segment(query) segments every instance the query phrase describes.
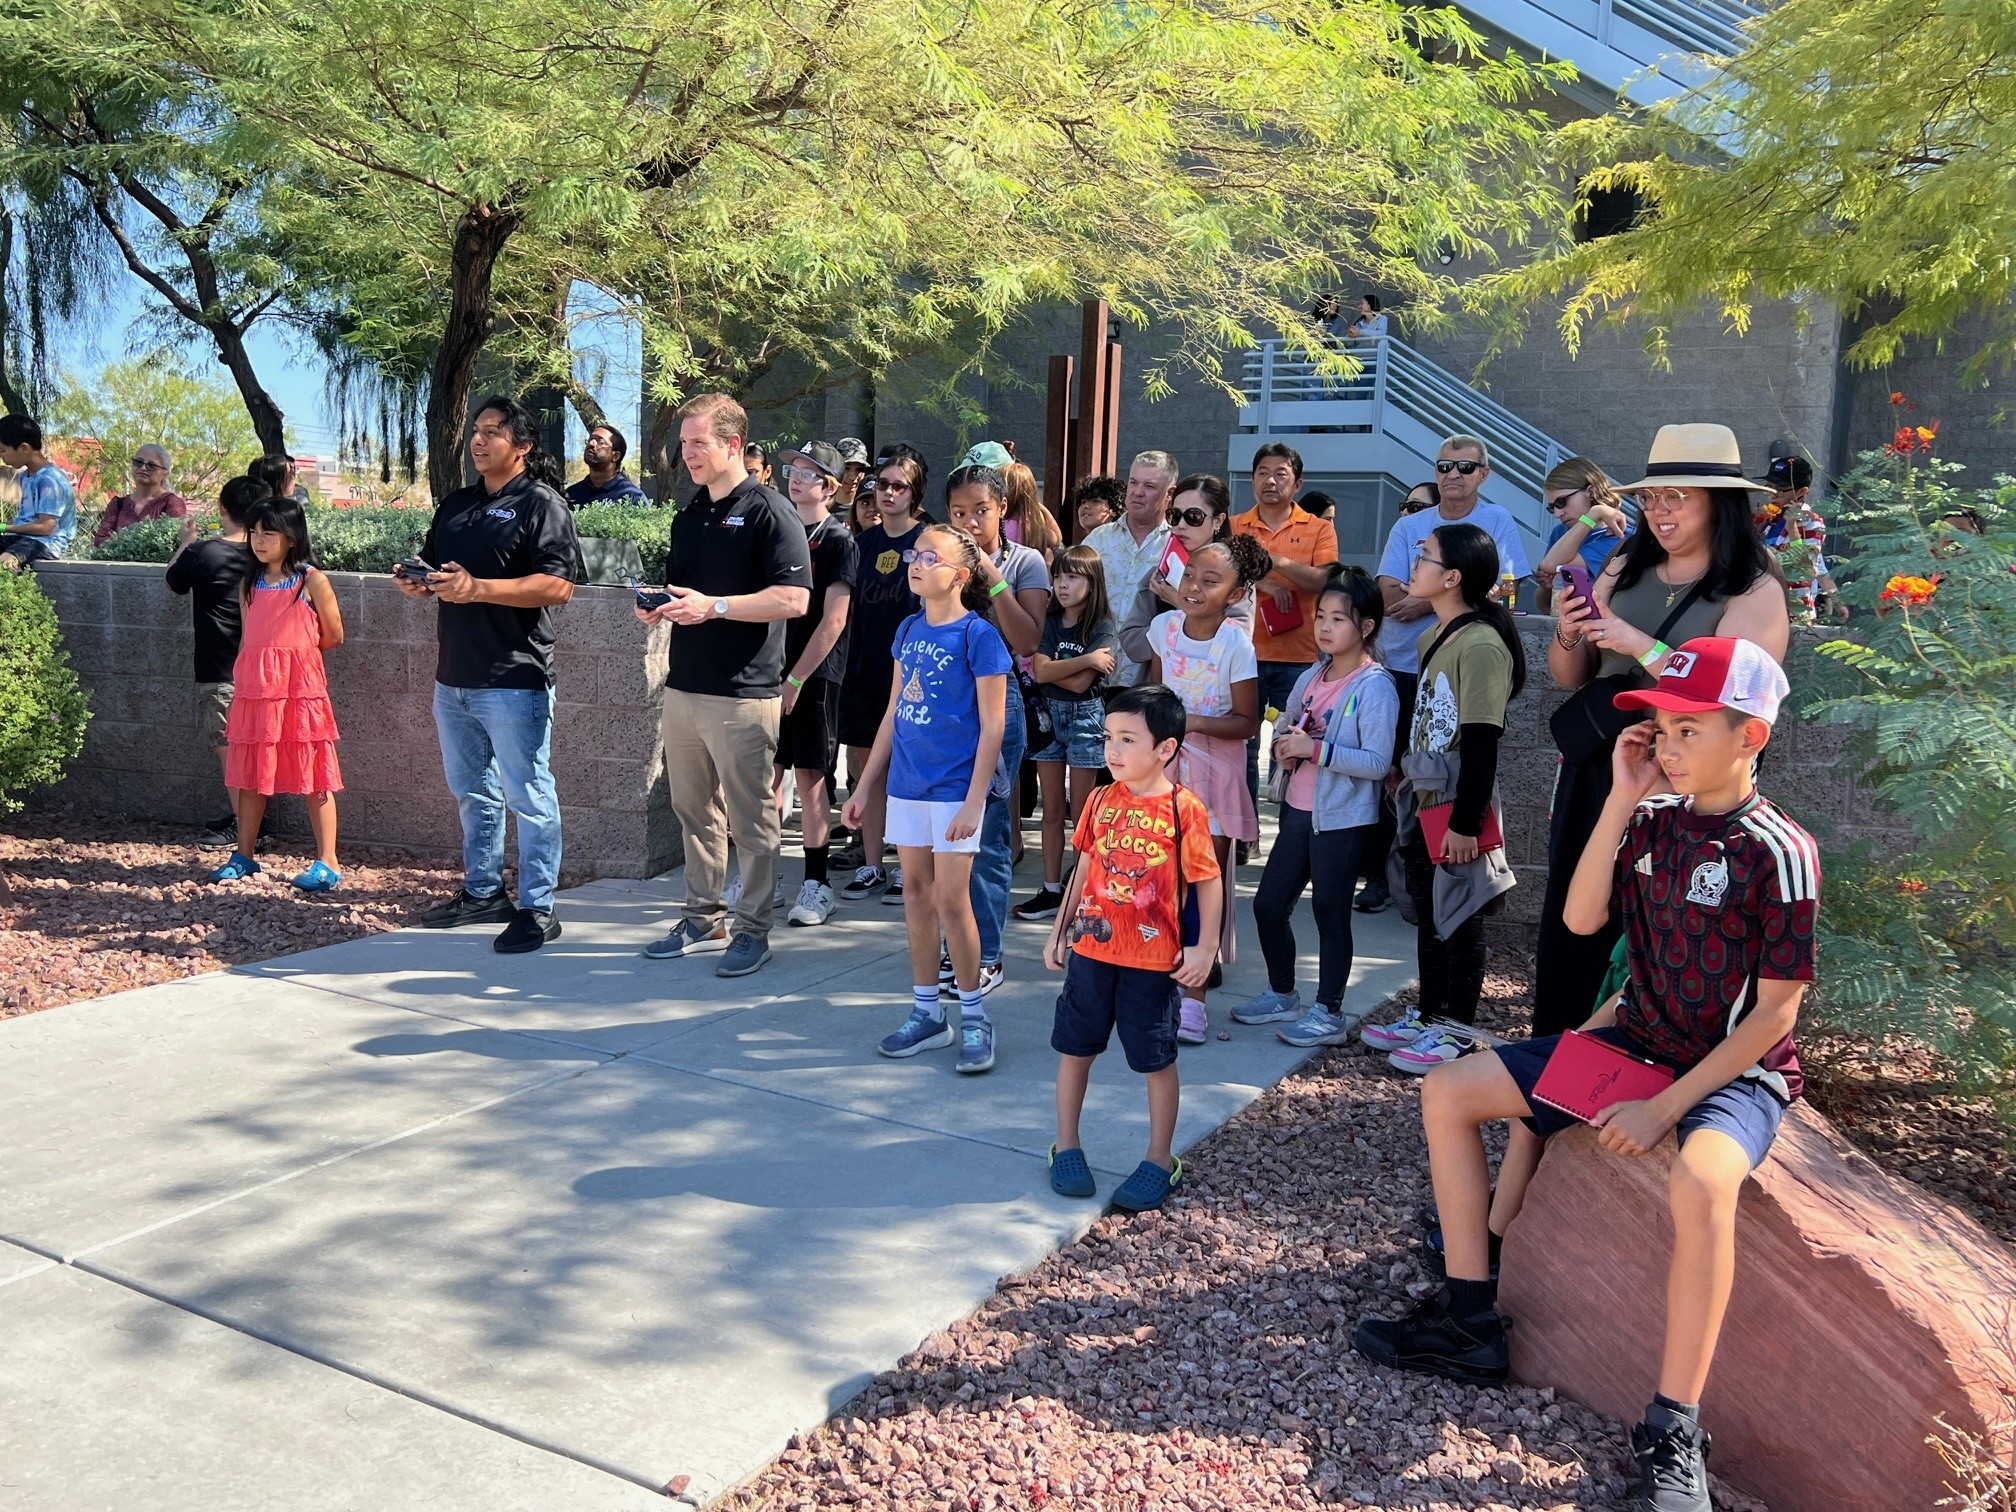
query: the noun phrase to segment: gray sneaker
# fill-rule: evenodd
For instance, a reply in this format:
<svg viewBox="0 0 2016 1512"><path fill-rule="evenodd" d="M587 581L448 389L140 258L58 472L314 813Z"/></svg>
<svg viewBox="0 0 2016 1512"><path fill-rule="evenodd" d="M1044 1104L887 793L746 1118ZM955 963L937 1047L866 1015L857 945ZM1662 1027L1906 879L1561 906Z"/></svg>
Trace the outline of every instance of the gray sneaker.
<svg viewBox="0 0 2016 1512"><path fill-rule="evenodd" d="M1231 1011L1233 1021L1242 1024L1292 1023L1303 1017L1304 1011L1297 992L1282 993L1269 990Z"/></svg>
<svg viewBox="0 0 2016 1512"><path fill-rule="evenodd" d="M955 1070L962 1074L978 1074L989 1070L995 1065L994 1027L990 1020L983 1018L967 1018L962 1021L960 1031L960 1048Z"/></svg>
<svg viewBox="0 0 2016 1512"><path fill-rule="evenodd" d="M729 946L722 962L717 968L716 976L726 978L744 976L757 971L771 959L771 952L765 939L751 934L736 934Z"/></svg>
<svg viewBox="0 0 2016 1512"><path fill-rule="evenodd" d="M677 959L700 954L727 950L729 943L726 923L719 924L709 931L689 920L683 920L664 937L646 946L642 955L652 959Z"/></svg>
<svg viewBox="0 0 2016 1512"><path fill-rule="evenodd" d="M1313 1004L1300 1019L1288 1027L1277 1030L1277 1039L1291 1046L1305 1048L1346 1043L1354 1026L1339 1015L1332 1015L1319 1004Z"/></svg>

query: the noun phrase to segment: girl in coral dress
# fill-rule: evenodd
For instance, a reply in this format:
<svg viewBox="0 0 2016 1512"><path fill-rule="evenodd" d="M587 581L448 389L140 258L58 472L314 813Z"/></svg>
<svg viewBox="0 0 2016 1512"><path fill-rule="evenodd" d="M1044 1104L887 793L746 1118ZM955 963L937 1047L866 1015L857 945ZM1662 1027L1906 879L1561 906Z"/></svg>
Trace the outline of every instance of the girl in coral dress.
<svg viewBox="0 0 2016 1512"><path fill-rule="evenodd" d="M229 882L261 872L252 854L269 798L276 793L305 794L317 853L316 862L291 882L304 892L327 892L342 880L335 864L336 824L334 793L343 787L336 752L338 731L328 696L322 653L343 643L343 629L336 596L326 577L311 565L308 528L302 506L290 499L265 499L249 508L247 522L254 565L241 591L243 635L234 670L234 695L227 722L226 784L233 792L238 828L238 849L207 880Z"/></svg>

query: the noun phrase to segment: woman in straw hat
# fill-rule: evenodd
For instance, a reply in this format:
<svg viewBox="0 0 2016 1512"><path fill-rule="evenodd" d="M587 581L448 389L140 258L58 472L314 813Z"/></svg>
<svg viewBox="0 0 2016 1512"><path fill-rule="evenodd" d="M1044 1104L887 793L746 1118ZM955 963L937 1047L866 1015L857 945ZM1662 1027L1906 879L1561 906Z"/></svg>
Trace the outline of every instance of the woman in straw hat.
<svg viewBox="0 0 2016 1512"><path fill-rule="evenodd" d="M1568 885L1611 787L1611 749L1627 717L1610 704L1614 693L1657 677L1671 648L1695 637L1722 636L1751 640L1782 663L1790 637L1787 601L1752 521L1753 494L1769 491L1745 477L1732 430L1712 423L1662 426L1654 440L1645 477L1618 490L1638 497L1643 512L1639 528L1615 552L1595 582L1593 606L1568 589L1556 591L1557 628L1548 653L1550 673L1561 687L1580 690L1551 720L1561 756L1549 838L1549 871L1536 964L1534 1034L1543 1036L1577 1026L1594 1010L1619 930L1616 919L1596 935L1576 935L1561 918Z"/></svg>

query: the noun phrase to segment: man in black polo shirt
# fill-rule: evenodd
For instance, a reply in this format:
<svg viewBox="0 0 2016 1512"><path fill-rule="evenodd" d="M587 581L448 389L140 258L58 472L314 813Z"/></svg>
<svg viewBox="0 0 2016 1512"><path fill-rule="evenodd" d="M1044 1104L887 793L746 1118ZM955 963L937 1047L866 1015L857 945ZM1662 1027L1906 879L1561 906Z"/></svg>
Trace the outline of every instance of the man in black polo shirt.
<svg viewBox="0 0 2016 1512"><path fill-rule="evenodd" d="M537 421L517 400L497 395L480 406L469 445L478 480L441 500L418 555L436 568L422 578L394 575L402 593L439 600L437 669L433 708L447 782L460 808L466 881L456 897L422 915L425 928L508 921L494 948L503 953L533 952L562 933L553 908L562 859L560 806L549 760L553 712L554 609L572 599L575 534L572 517L560 494L534 479L526 465L539 436ZM502 889L506 806L518 823L519 861L516 907Z"/></svg>
<svg viewBox="0 0 2016 1512"><path fill-rule="evenodd" d="M805 529L791 503L750 476L744 463L747 413L726 394L701 394L679 410L681 460L699 488L673 520L668 555L667 605L637 612L641 620L673 626L662 723L670 799L683 831L686 889L681 923L644 953L658 960L726 950L717 976L746 976L767 962L781 836L770 779L779 736L786 621L806 613L810 600L810 563ZM723 898L730 833L739 852L743 885L730 930Z"/></svg>

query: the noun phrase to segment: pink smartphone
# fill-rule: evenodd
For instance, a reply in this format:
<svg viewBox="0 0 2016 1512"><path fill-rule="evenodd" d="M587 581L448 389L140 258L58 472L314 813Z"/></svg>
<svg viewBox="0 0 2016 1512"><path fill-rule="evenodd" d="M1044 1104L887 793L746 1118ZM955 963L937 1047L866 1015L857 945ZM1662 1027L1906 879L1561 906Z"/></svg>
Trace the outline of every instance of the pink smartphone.
<svg viewBox="0 0 2016 1512"><path fill-rule="evenodd" d="M1592 617L1596 617L1596 608L1593 596L1593 584L1586 565L1578 561L1557 568L1557 581L1559 586L1573 591L1588 608Z"/></svg>

